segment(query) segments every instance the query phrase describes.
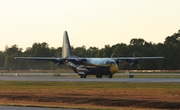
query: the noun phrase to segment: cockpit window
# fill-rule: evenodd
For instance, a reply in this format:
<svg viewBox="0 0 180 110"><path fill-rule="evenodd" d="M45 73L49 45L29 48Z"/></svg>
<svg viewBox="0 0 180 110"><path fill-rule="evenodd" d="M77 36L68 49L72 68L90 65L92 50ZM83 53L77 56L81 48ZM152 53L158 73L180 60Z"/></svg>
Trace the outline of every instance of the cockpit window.
<svg viewBox="0 0 180 110"><path fill-rule="evenodd" d="M115 62L111 62L111 64L115 64Z"/></svg>
<svg viewBox="0 0 180 110"><path fill-rule="evenodd" d="M106 64L110 64L110 61L107 61Z"/></svg>
<svg viewBox="0 0 180 110"><path fill-rule="evenodd" d="M106 64L115 64L115 62L111 61L107 61Z"/></svg>

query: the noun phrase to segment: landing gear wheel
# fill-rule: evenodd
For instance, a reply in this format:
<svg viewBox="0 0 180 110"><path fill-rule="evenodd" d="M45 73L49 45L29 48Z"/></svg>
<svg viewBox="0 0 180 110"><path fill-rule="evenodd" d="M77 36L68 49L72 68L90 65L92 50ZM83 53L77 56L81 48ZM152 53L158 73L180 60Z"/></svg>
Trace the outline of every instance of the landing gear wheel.
<svg viewBox="0 0 180 110"><path fill-rule="evenodd" d="M112 78L114 76L110 75L109 74L108 78Z"/></svg>
<svg viewBox="0 0 180 110"><path fill-rule="evenodd" d="M96 75L96 78L102 78L102 75Z"/></svg>
<svg viewBox="0 0 180 110"><path fill-rule="evenodd" d="M80 78L86 78L88 76L86 75L80 75Z"/></svg>
<svg viewBox="0 0 180 110"><path fill-rule="evenodd" d="M134 78L134 75L129 75L129 78Z"/></svg>

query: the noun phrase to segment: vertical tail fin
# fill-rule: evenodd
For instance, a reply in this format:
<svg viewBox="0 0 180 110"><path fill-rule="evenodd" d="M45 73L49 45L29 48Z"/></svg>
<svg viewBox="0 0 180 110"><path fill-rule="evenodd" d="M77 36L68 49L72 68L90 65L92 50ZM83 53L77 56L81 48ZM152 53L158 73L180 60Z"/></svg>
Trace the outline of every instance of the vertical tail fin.
<svg viewBox="0 0 180 110"><path fill-rule="evenodd" d="M70 44L68 35L67 31L65 31L63 36L63 40L62 53L62 58L68 58L73 56L72 53Z"/></svg>

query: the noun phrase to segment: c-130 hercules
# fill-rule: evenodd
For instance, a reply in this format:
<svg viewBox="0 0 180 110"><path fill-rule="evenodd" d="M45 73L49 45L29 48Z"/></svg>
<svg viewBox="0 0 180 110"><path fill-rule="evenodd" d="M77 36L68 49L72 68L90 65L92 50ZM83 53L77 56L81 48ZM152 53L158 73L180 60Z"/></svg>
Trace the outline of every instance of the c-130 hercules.
<svg viewBox="0 0 180 110"><path fill-rule="evenodd" d="M138 60L156 59L162 59L165 57L124 57L106 58L81 58L76 56L72 54L71 48L67 31L65 31L63 37L62 57L63 58L57 57L15 57L15 59L28 60L38 60L51 61L57 64L58 65L62 64L66 64L72 68L72 70L80 76L80 78L86 78L88 74L89 75L96 75L97 78L102 78L103 75L108 75L108 78L112 78L115 73L118 72L118 65L116 65L122 61L126 61L133 64L133 63L137 63Z"/></svg>

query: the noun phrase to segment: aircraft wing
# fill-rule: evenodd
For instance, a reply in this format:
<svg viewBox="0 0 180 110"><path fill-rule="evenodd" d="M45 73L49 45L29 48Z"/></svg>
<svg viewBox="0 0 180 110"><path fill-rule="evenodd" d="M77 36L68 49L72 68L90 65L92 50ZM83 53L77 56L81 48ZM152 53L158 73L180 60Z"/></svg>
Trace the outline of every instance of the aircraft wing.
<svg viewBox="0 0 180 110"><path fill-rule="evenodd" d="M24 60L36 60L47 61L51 61L58 64L62 64L67 61L73 61L71 62L78 61L76 62L86 61L86 59L84 58L66 58L52 57L16 57L13 59Z"/></svg>
<svg viewBox="0 0 180 110"><path fill-rule="evenodd" d="M155 59L164 59L164 57L116 57L111 59L118 60L142 60Z"/></svg>
<svg viewBox="0 0 180 110"><path fill-rule="evenodd" d="M53 60L57 58L53 57L16 57L13 59L24 60Z"/></svg>
<svg viewBox="0 0 180 110"><path fill-rule="evenodd" d="M114 57L116 58L111 58L113 59L117 62L124 61L131 62L139 60L145 60L158 59L164 59L164 57Z"/></svg>
<svg viewBox="0 0 180 110"><path fill-rule="evenodd" d="M65 59L53 57L16 57L13 59L22 60L36 60L47 61L51 61L57 64L63 64L63 60Z"/></svg>

